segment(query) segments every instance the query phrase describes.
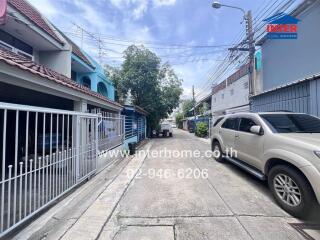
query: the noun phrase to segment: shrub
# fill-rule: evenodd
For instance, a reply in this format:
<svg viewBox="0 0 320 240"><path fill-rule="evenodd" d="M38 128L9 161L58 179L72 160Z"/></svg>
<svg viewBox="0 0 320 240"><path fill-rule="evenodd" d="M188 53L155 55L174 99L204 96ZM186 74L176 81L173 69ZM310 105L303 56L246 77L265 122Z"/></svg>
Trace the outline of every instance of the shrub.
<svg viewBox="0 0 320 240"><path fill-rule="evenodd" d="M208 134L208 127L207 123L203 122L200 122L196 124L196 133L195 131L196 136L202 137L206 137Z"/></svg>
<svg viewBox="0 0 320 240"><path fill-rule="evenodd" d="M183 120L182 122L183 118L183 114L182 113L178 113L176 116L176 123L178 128L181 129L183 128Z"/></svg>

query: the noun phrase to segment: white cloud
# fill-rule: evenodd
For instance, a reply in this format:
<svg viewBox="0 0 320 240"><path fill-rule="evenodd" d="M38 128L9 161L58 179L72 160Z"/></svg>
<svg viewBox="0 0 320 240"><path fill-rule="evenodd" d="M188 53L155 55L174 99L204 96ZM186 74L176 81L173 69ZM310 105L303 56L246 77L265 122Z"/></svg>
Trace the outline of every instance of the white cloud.
<svg viewBox="0 0 320 240"><path fill-rule="evenodd" d="M28 0L32 5L33 6L38 10L46 17L49 18L55 16L57 14L57 10L51 2L50 0Z"/></svg>
<svg viewBox="0 0 320 240"><path fill-rule="evenodd" d="M168 6L175 5L176 1L177 0L153 0L153 2L154 6L158 7L163 6Z"/></svg>
<svg viewBox="0 0 320 240"><path fill-rule="evenodd" d="M147 11L148 9L148 4L149 6L148 0L140 0L138 1L137 1L135 9L133 11L133 17L134 19L138 19L142 18Z"/></svg>
<svg viewBox="0 0 320 240"><path fill-rule="evenodd" d="M148 10L149 6L149 0L110 0L111 4L115 7L122 11L126 14L129 15L135 20L141 19L145 14Z"/></svg>

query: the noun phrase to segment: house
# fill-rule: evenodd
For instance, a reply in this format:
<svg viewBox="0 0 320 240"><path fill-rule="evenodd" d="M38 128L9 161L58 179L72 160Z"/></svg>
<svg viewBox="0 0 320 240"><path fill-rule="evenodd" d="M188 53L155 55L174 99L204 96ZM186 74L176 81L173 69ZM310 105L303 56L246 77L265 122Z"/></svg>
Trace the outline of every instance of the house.
<svg viewBox="0 0 320 240"><path fill-rule="evenodd" d="M144 109L138 106L132 105L124 105L124 108L122 113L125 117L125 135L124 148L128 150L129 148L129 143L139 143L146 138L147 134L147 130L146 117L149 114Z"/></svg>
<svg viewBox="0 0 320 240"><path fill-rule="evenodd" d="M261 53L261 58L258 64L262 66L257 72L258 76L256 79L259 85L258 94L251 98L252 105L251 106L252 111L275 111L284 110L307 113L320 116L320 103L319 99L320 93L320 82L319 78L320 70L320 61L319 63L320 48L319 44L320 40L320 32L316 30L320 21L320 1L316 0L304 1L299 5L285 18L280 18L280 22L273 22L273 24L279 24L296 25L296 31L297 37L293 39L279 39L269 38L267 31L258 42Z"/></svg>
<svg viewBox="0 0 320 240"><path fill-rule="evenodd" d="M1 94L0 101L14 103L68 110L76 110L85 112L94 108L100 108L115 113L120 113L123 107L114 101L114 89L111 82L106 78L101 67L93 59L86 55L74 44L70 44L70 42L33 7L26 0L8 0L7 21L4 25L0 26L1 66L1 75L0 84Z"/></svg>
<svg viewBox="0 0 320 240"><path fill-rule="evenodd" d="M70 41L30 4L25 0L8 0L6 20L0 27L0 190L0 238L47 207L73 188L104 168L112 159L102 154L113 149L122 149L124 138L124 118L121 114L123 106L114 101L114 89L112 83L107 79L98 63L87 54Z"/></svg>
<svg viewBox="0 0 320 240"><path fill-rule="evenodd" d="M196 115L212 116L211 115L211 113L212 93L209 94L195 104L195 111Z"/></svg>
<svg viewBox="0 0 320 240"><path fill-rule="evenodd" d="M211 110L213 118L215 118L221 115L249 110L249 79L248 72L249 74L249 69L247 64L241 66L238 70L226 79L213 87L212 90L212 95Z"/></svg>
<svg viewBox="0 0 320 240"><path fill-rule="evenodd" d="M74 43L70 39L66 38L72 47L71 62L71 78L75 81L82 85L87 87L93 91L97 92L109 99L113 101L115 100L115 90L113 82L107 78L103 69L99 63L82 50Z"/></svg>

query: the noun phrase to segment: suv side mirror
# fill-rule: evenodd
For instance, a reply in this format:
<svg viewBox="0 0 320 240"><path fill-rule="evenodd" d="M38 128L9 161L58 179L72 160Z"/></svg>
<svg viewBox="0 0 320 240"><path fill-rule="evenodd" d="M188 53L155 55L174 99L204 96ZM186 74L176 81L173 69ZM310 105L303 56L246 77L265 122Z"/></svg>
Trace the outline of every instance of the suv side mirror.
<svg viewBox="0 0 320 240"><path fill-rule="evenodd" d="M262 130L261 126L255 125L256 126L253 126L250 128L250 132L254 134L261 135L262 135Z"/></svg>

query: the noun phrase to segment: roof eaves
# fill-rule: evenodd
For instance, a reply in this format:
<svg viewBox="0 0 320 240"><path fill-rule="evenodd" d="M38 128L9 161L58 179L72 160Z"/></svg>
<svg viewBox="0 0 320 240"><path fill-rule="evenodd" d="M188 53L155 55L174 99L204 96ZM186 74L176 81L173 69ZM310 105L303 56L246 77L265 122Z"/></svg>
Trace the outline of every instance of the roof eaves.
<svg viewBox="0 0 320 240"><path fill-rule="evenodd" d="M122 105L109 99L98 93L94 92L90 89L83 86L77 83L71 79L48 68L42 65L37 64L16 54L2 48L0 48L0 61L2 61L9 65L14 66L46 79L53 81L56 83L75 90L96 98L114 106L119 108L120 106L122 109Z"/></svg>
<svg viewBox="0 0 320 240"><path fill-rule="evenodd" d="M64 45L65 43L55 34L53 29L45 18L46 17L42 16L40 12L31 5L31 4L24 0L8 0L8 4L9 4L30 21L35 24L35 26L39 28L51 37L56 40L59 44Z"/></svg>
<svg viewBox="0 0 320 240"><path fill-rule="evenodd" d="M268 93L273 92L277 90L292 86L303 82L315 80L320 79L320 73L316 74L315 74L309 77L307 77L303 79L298 80L290 83L281 85L277 87L270 89L256 95L255 95L251 97L254 98Z"/></svg>

